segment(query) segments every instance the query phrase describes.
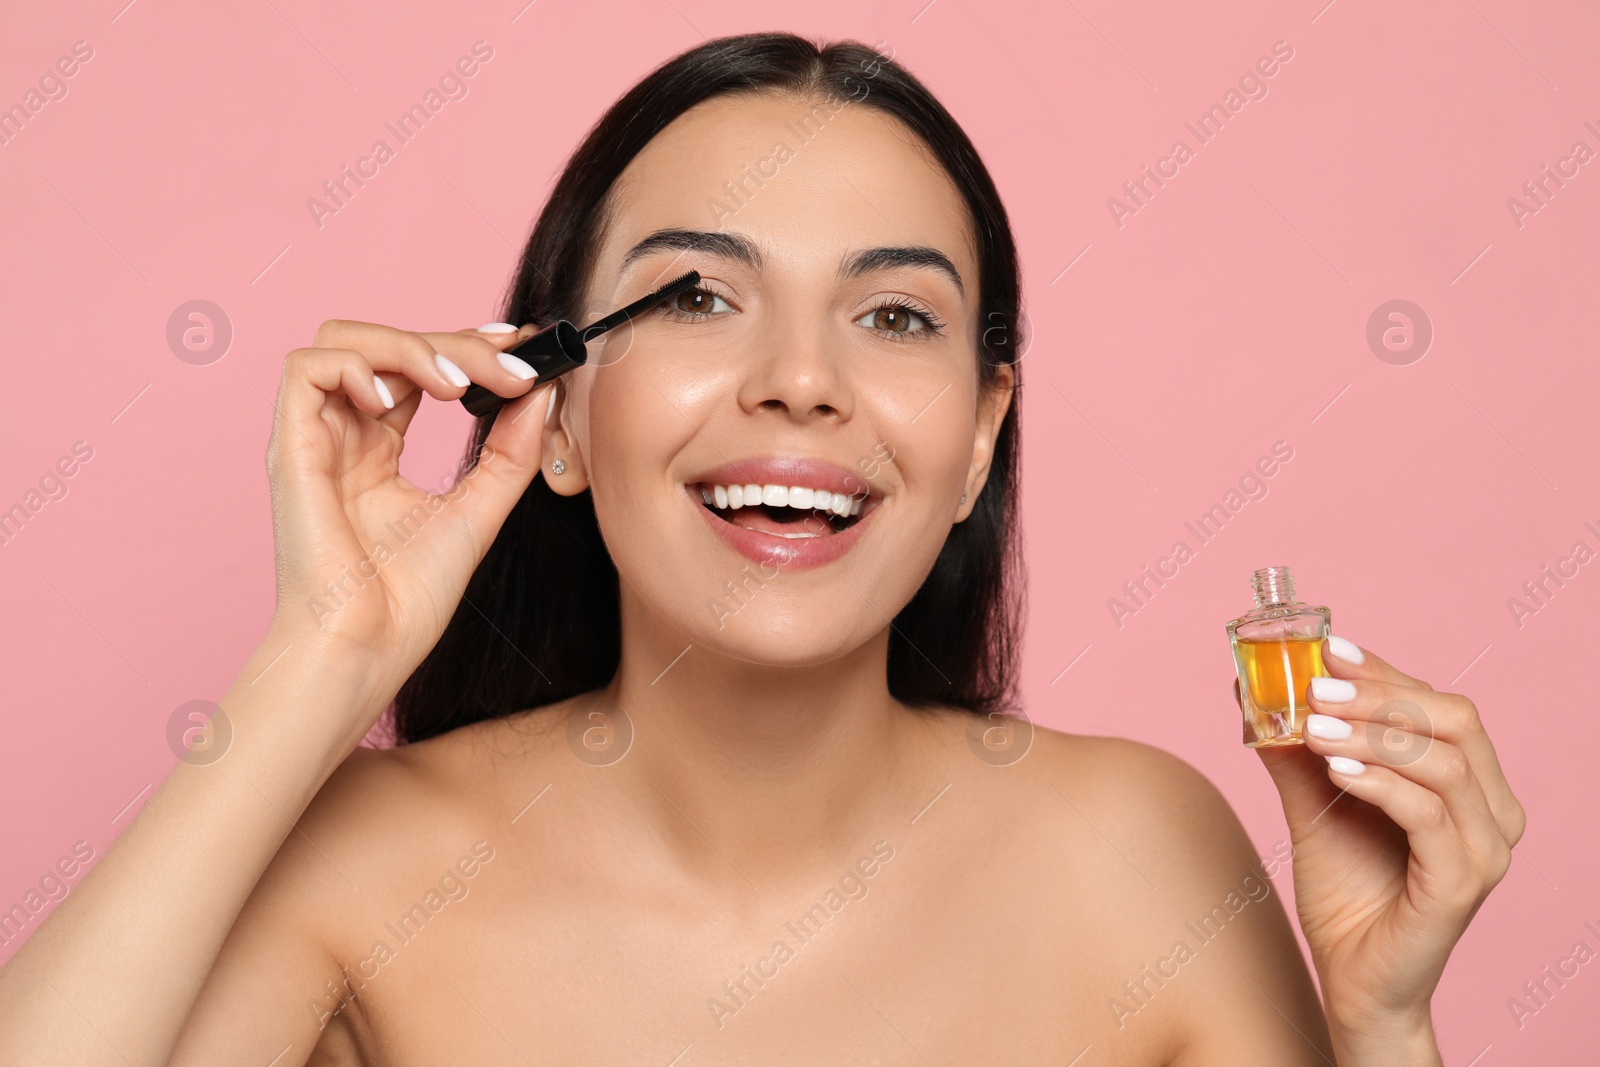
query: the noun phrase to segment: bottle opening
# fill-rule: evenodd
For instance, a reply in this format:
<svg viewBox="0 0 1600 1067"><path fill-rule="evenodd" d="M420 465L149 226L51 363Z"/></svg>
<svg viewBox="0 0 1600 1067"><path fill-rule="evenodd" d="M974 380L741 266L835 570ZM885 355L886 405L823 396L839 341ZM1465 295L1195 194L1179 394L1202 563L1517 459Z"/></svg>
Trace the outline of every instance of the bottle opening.
<svg viewBox="0 0 1600 1067"><path fill-rule="evenodd" d="M1293 579L1286 565L1255 570L1251 576L1255 605L1258 608L1294 602L1295 598Z"/></svg>

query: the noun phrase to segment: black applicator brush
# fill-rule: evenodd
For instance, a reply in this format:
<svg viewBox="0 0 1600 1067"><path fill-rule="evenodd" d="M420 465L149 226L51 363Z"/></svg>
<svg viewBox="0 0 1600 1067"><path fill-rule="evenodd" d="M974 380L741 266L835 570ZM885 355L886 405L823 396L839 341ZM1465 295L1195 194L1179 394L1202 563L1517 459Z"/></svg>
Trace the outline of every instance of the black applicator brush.
<svg viewBox="0 0 1600 1067"><path fill-rule="evenodd" d="M536 386L554 379L587 362L586 341L625 323L697 284L700 279L698 272L692 270L648 295L600 319L581 330L564 318L542 329L507 352L529 363L536 372ZM500 396L475 382L459 400L473 416L482 416L492 413L513 399Z"/></svg>

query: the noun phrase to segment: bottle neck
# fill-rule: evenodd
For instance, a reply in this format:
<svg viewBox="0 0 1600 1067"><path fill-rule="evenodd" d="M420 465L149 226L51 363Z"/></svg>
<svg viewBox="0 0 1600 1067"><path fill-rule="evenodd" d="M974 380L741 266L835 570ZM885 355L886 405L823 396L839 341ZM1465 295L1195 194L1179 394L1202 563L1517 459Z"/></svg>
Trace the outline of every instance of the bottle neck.
<svg viewBox="0 0 1600 1067"><path fill-rule="evenodd" d="M1268 567L1253 572L1251 578L1256 608L1264 608L1281 604L1290 604L1296 601L1293 580L1287 567Z"/></svg>

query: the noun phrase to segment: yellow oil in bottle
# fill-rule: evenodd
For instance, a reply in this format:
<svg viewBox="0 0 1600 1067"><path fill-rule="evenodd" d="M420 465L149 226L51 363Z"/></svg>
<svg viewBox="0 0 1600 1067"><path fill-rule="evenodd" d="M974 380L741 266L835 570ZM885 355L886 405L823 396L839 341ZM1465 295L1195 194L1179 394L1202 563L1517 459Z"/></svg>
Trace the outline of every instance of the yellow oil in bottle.
<svg viewBox="0 0 1600 1067"><path fill-rule="evenodd" d="M1297 740L1304 717L1309 712L1308 691L1310 678L1327 674L1322 659L1322 638L1318 636L1288 635L1267 640L1238 640L1239 661L1249 689L1249 703L1259 739L1270 737L1276 732L1272 725L1274 718L1288 725L1294 737L1281 739L1276 743L1292 743Z"/></svg>

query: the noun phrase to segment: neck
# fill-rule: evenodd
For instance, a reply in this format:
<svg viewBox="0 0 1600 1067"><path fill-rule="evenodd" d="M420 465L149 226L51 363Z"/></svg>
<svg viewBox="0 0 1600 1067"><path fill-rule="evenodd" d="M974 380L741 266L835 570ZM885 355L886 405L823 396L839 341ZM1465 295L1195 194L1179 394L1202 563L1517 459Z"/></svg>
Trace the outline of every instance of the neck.
<svg viewBox="0 0 1600 1067"><path fill-rule="evenodd" d="M616 677L588 705L612 713L622 708L633 731L631 747L616 765L620 780L656 840L666 842L679 864L764 885L834 858L883 830L883 800L892 793L900 768L895 759L915 714L893 699L887 689L888 627L840 659L812 666L776 667L735 659L692 643L656 620L647 621L623 591L622 655Z"/></svg>

